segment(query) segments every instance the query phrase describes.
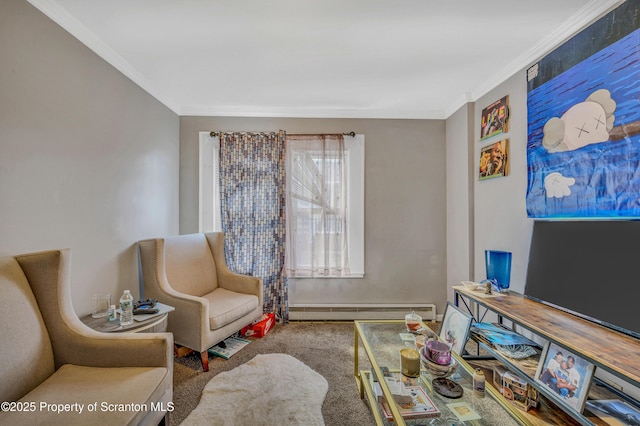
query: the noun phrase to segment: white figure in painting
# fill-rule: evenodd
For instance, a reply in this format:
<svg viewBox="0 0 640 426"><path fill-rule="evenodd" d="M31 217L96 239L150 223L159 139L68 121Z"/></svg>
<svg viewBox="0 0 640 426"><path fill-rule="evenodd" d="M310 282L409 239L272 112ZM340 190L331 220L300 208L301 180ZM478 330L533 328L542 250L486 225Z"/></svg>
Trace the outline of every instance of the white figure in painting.
<svg viewBox="0 0 640 426"><path fill-rule="evenodd" d="M584 101L573 106L560 117L553 117L546 122L543 131L544 135L542 143L548 152L562 152L575 150L591 144L604 142L609 140L615 117L616 102L612 99L609 90L601 89L594 92Z"/></svg>

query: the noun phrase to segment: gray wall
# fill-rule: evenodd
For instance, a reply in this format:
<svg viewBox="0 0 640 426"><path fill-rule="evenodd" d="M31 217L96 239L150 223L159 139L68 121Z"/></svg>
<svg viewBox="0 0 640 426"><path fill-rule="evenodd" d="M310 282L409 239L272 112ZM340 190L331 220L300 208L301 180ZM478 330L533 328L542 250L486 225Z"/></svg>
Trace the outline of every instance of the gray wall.
<svg viewBox="0 0 640 426"><path fill-rule="evenodd" d="M524 69L491 91L476 102L475 115L475 122L479 123L482 109L504 96L509 94L510 114L509 132L480 141L478 123L475 133L475 147L473 157L473 171L479 170L480 148L505 138L509 138L509 176L480 181L475 177L474 196L475 281L486 278L484 250L489 249L512 251L511 289L520 293L524 292L526 274L532 225L532 220L527 218L526 210L527 166L526 156L527 138L527 121L525 69Z"/></svg>
<svg viewBox="0 0 640 426"><path fill-rule="evenodd" d="M477 102L466 105L446 119L447 160L447 292L449 301L453 301L453 286L460 285L460 280L473 280L477 282L486 278L484 251L490 249L509 251L513 252L511 279L511 290L523 293L525 282L532 225L532 220L527 218L525 200L527 181L526 149L527 135L526 82L523 69L480 98ZM509 139L509 176L479 181L478 176L480 148L505 138ZM505 95L509 95L510 113L509 132L480 141L481 110ZM486 320L491 321L496 319L489 315Z"/></svg>
<svg viewBox="0 0 640 426"><path fill-rule="evenodd" d="M97 292L110 292L117 299L126 287L138 296L137 261L134 243L140 238L178 233L178 196L179 120L177 116L25 1L10 0L0 2L0 256L60 248L72 248L71 276L74 308L81 315L91 312L91 296Z"/></svg>
<svg viewBox="0 0 640 426"><path fill-rule="evenodd" d="M453 294L451 286L460 285L460 281L469 279L479 281L486 278L484 253L486 249L504 250L513 252L511 280L511 289L522 294L524 288L533 220L527 218L525 199L527 183L527 169L526 156L527 134L526 83L524 68L475 102L462 108L447 119L447 189L448 203L447 207L448 229L447 242L448 252L447 279L449 300ZM505 138L509 139L509 176L479 181L478 176L480 148ZM510 113L509 132L480 141L481 110L505 95L509 95Z"/></svg>
<svg viewBox="0 0 640 426"><path fill-rule="evenodd" d="M474 183L475 175L472 170L474 147L474 105L469 102L449 117L446 122L446 186L447 202L446 206L447 228L447 300L453 300L453 291L452 286L459 285L461 281L470 279L473 275L473 265L474 252L473 229Z"/></svg>
<svg viewBox="0 0 640 426"><path fill-rule="evenodd" d="M365 135L365 279L331 279L327 280L299 279L290 281L290 303L436 303L438 312L442 312L446 300L445 217L445 120L317 119L255 118L198 117L180 117L181 166L180 171L180 233L198 232L198 132L203 131L268 131L281 129L291 133L329 133L354 131Z"/></svg>

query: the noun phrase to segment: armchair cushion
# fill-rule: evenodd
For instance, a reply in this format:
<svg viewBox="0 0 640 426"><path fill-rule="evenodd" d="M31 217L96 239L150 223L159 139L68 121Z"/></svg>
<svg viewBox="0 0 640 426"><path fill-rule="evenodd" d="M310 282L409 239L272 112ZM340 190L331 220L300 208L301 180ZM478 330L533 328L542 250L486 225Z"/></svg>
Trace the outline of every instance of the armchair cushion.
<svg viewBox="0 0 640 426"><path fill-rule="evenodd" d="M51 410L40 406L41 401L52 405L76 403L75 410L25 418L24 412L8 412L6 418L0 418L7 424L49 425L55 420L55 424L74 425L102 424L135 425L140 424L147 414L162 407L167 408L168 401L161 400L170 381L167 368L137 367L107 368L88 367L65 364L44 382L22 398L20 402L35 402L39 413L46 414ZM98 403L96 411L89 411L88 405Z"/></svg>
<svg viewBox="0 0 640 426"><path fill-rule="evenodd" d="M209 324L211 330L216 330L239 319L248 315L258 307L259 300L256 295L235 292L219 288L203 296L209 303Z"/></svg>

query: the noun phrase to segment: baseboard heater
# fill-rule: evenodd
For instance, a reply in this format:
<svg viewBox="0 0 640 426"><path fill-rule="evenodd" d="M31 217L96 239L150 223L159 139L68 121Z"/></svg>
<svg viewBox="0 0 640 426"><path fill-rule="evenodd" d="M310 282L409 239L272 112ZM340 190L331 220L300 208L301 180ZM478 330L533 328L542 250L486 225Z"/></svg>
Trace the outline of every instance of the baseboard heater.
<svg viewBox="0 0 640 426"><path fill-rule="evenodd" d="M426 321L436 320L436 304L424 303L426 304L321 304L294 304L289 306L289 320L374 320L403 319L407 313L414 311Z"/></svg>

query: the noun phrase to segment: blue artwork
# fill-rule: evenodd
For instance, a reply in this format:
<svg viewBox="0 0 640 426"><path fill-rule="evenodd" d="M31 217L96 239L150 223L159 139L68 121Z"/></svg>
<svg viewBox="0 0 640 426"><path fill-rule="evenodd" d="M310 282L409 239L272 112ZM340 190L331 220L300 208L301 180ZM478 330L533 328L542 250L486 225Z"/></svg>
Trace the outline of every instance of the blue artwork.
<svg viewBox="0 0 640 426"><path fill-rule="evenodd" d="M528 167L527 210L528 216L537 218L586 217L612 218L617 217L640 218L640 32L636 19L619 20L630 10L622 10L616 15L615 11L527 70L528 86L528 133L527 156ZM632 1L620 7L638 9L639 1Z"/></svg>

